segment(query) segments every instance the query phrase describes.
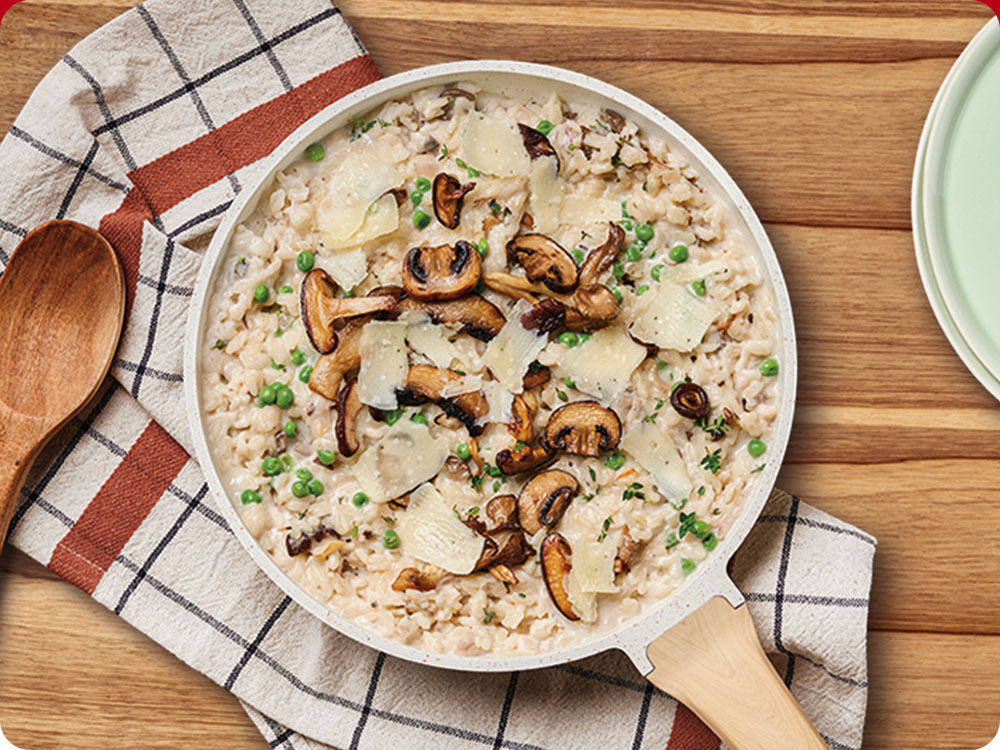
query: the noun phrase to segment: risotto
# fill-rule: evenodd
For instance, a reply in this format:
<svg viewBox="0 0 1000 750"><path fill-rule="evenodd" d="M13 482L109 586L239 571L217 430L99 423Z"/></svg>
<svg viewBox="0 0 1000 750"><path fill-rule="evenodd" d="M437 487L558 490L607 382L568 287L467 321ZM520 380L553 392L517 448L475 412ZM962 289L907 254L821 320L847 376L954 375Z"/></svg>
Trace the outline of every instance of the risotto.
<svg viewBox="0 0 1000 750"><path fill-rule="evenodd" d="M463 82L430 88L389 103L305 150L300 159L278 174L249 219L236 229L210 299L200 387L211 454L248 530L291 579L332 611L377 634L433 652L503 656L562 649L612 630L662 601L705 561L734 525L755 475L764 466L778 406L777 315L762 273L722 202L701 186L697 172L665 143L614 111L557 98L513 100Z"/></svg>

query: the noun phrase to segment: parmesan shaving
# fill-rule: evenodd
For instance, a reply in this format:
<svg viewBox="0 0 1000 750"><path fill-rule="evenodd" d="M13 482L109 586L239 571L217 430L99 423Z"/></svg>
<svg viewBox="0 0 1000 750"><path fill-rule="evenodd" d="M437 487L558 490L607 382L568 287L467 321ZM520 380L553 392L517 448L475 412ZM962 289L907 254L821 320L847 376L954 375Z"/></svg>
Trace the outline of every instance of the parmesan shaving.
<svg viewBox="0 0 1000 750"><path fill-rule="evenodd" d="M560 212L563 201L563 186L558 177L558 160L554 157L550 156L536 159L532 162L529 183L530 194L529 209L534 221L535 231L548 235L555 233L560 224Z"/></svg>
<svg viewBox="0 0 1000 750"><path fill-rule="evenodd" d="M482 361L505 389L512 393L519 393L523 391L523 377L532 363L548 342L547 334L537 334L524 328L521 321L522 315L531 309L531 304L521 299L511 311L504 326L498 335L491 340L482 357Z"/></svg>
<svg viewBox="0 0 1000 750"><path fill-rule="evenodd" d="M409 504L398 523L397 530L405 552L418 560L435 565L456 575L464 575L472 572L483 550L484 540L463 523L446 503L438 490L431 483L425 483L411 493Z"/></svg>
<svg viewBox="0 0 1000 750"><path fill-rule="evenodd" d="M496 118L482 113L472 112L468 117L466 130L463 137L463 151L466 163L479 171L499 177L511 177L528 174L530 167L530 160L516 121L511 117Z"/></svg>
<svg viewBox="0 0 1000 750"><path fill-rule="evenodd" d="M372 148L357 146L346 153L338 166L329 177L329 185L326 193L319 205L317 215L317 227L330 245L346 241L362 227L370 206L389 191L403 185L405 179L395 168L379 159Z"/></svg>
<svg viewBox="0 0 1000 750"><path fill-rule="evenodd" d="M689 352L699 345L707 331L718 315L718 310L713 303L696 296L688 287L672 283L662 283L647 298L630 330L639 340L655 344L660 347L681 352Z"/></svg>
<svg viewBox="0 0 1000 750"><path fill-rule="evenodd" d="M446 440L432 438L427 426L401 419L376 443L368 447L350 469L361 488L373 502L380 503L400 497L422 483L432 479L440 470L450 451Z"/></svg>
<svg viewBox="0 0 1000 750"><path fill-rule="evenodd" d="M358 379L358 394L362 403L379 409L390 410L398 407L396 392L405 388L409 367L407 355L406 339L407 323L395 321L369 321L362 329L360 345L361 363Z"/></svg>
<svg viewBox="0 0 1000 750"><path fill-rule="evenodd" d="M574 383L576 388L605 402L610 402L622 393L628 385L633 372L647 356L646 348L630 338L622 327L615 326L598 330L584 343L576 347L568 348L557 343L550 344L546 352L547 360L554 362L560 377L567 377Z"/></svg>
<svg viewBox="0 0 1000 750"><path fill-rule="evenodd" d="M676 501L689 496L692 488L692 483L682 459L672 439L654 424L644 422L626 432L625 436L621 443L621 448L629 454L651 475L658 490L667 499Z"/></svg>

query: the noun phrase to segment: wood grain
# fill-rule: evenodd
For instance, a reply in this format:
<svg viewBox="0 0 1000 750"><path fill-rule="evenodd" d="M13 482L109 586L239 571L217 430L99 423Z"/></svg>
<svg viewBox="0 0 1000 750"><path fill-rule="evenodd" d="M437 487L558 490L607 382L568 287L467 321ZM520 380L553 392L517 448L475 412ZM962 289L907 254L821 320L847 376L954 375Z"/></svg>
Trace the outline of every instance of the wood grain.
<svg viewBox="0 0 1000 750"><path fill-rule="evenodd" d="M968 750L986 745L1000 721L1000 463L1000 407L963 367L936 322L920 286L909 227L909 189L917 141L933 96L955 58L991 14L976 0L628 0L613 4L596 0L478 0L434 1L340 0L339 5L386 74L453 59L503 57L561 65L602 78L652 102L691 131L725 164L767 223L791 291L800 351L799 397L792 443L778 483L810 502L871 532L880 539L871 609L870 713L864 749ZM11 740L25 748L266 747L233 698L19 552L0 556L0 642L0 723ZM133 4L132 0L24 0L4 16L0 37L6 96L0 99L0 125L9 125L37 82L76 40Z"/></svg>

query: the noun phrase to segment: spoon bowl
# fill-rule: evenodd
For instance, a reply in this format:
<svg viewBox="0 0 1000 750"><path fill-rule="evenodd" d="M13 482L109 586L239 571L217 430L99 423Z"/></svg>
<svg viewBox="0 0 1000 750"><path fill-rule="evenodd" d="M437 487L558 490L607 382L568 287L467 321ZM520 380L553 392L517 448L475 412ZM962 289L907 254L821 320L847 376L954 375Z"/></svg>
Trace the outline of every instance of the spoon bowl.
<svg viewBox="0 0 1000 750"><path fill-rule="evenodd" d="M76 222L59 220L46 223L28 234L13 253L0 279L0 545L3 539L21 487L30 465L51 436L88 403L108 372L121 333L125 304L125 285L121 265L111 245L97 231Z"/></svg>

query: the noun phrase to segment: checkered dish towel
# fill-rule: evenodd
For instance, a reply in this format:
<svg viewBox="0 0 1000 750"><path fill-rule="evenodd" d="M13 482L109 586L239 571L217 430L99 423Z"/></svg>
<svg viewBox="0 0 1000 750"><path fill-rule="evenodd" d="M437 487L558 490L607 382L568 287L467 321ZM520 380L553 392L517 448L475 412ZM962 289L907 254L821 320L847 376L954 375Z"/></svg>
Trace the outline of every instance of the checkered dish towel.
<svg viewBox="0 0 1000 750"><path fill-rule="evenodd" d="M286 748L562 748L588 747L717 750L720 744L689 711L642 679L622 653L611 652L560 667L513 674L452 673L391 658L349 640L293 604L252 562L210 503L203 474L191 457L181 384L183 324L206 240L237 193L254 179L260 161L303 121L345 94L379 78L380 73L336 8L320 0L152 0L127 12L77 45L44 79L0 146L5 181L0 191L0 264L31 227L64 216L99 227L124 261L130 304L124 335L108 383L93 405L50 445L30 476L11 526L11 541L237 696L272 746ZM778 491L736 561L736 579L746 593L761 637L791 689L833 748L860 748L866 701L866 624L874 539Z"/></svg>

